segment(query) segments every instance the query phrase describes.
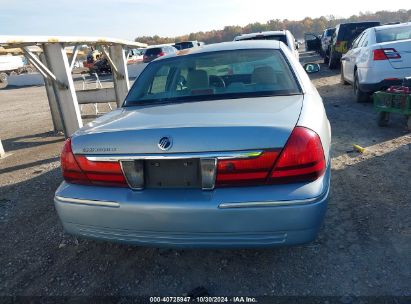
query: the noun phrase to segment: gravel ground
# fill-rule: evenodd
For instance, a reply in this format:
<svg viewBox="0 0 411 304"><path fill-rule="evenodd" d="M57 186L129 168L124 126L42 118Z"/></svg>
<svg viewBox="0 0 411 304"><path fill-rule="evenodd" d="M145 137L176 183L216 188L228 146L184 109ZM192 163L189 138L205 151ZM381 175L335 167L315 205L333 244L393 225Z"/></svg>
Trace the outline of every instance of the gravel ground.
<svg viewBox="0 0 411 304"><path fill-rule="evenodd" d="M394 115L388 128L379 128L376 124L376 117L371 104L356 104L353 98L352 87L339 84L339 74L322 66L322 72L313 75L313 81L323 98L333 132L332 186L329 207L323 227L316 241L303 246L258 250L174 250L136 247L74 238L64 233L53 205L53 195L61 180L58 157L64 139L49 132L52 128L45 90L41 87L0 90L0 136L6 151L12 154L0 161L0 296L143 295L180 295L199 286L206 287L211 295L293 295L338 296L348 300L353 296L411 296L411 193L411 136L406 130L404 117ZM353 151L353 143L367 148L363 155Z"/></svg>

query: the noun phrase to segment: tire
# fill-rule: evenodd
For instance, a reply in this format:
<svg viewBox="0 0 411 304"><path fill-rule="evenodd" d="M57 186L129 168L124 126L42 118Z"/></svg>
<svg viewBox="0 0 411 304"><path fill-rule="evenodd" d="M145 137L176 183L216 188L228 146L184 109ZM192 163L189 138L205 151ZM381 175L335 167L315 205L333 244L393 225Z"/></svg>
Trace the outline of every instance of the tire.
<svg viewBox="0 0 411 304"><path fill-rule="evenodd" d="M362 91L361 90L359 86L359 81L357 73L357 71L355 71L354 74L354 84L353 86L355 98L358 103L361 103L369 101L370 97L370 95L369 94Z"/></svg>
<svg viewBox="0 0 411 304"><path fill-rule="evenodd" d="M328 66L331 70L338 68L338 60L333 56L333 52L331 50L330 52Z"/></svg>
<svg viewBox="0 0 411 304"><path fill-rule="evenodd" d="M343 65L341 65L341 70L340 77L341 75L340 83L344 85L349 85L349 81L348 83L344 78L344 74Z"/></svg>
<svg viewBox="0 0 411 304"><path fill-rule="evenodd" d="M324 51L323 52L322 47L319 52L319 55L324 58L326 55Z"/></svg>
<svg viewBox="0 0 411 304"><path fill-rule="evenodd" d="M383 127L387 126L389 122L390 117L390 113L388 112L379 112L378 114L378 118L377 120L378 126Z"/></svg>
<svg viewBox="0 0 411 304"><path fill-rule="evenodd" d="M8 79L7 79L8 77L6 73L0 73L0 89L5 88L7 87L8 83Z"/></svg>

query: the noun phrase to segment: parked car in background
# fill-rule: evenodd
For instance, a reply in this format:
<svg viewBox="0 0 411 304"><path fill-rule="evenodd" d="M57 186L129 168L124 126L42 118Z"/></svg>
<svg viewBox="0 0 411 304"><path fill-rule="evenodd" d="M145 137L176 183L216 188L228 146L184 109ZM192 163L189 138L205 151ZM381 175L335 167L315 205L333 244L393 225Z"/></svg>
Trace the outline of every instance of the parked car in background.
<svg viewBox="0 0 411 304"><path fill-rule="evenodd" d="M298 45L296 42L296 40L292 34L289 30L282 30L280 31L269 31L254 33L247 34L243 34L234 38L234 41L255 40L277 40L283 42L291 51L294 56L298 59L299 59Z"/></svg>
<svg viewBox="0 0 411 304"><path fill-rule="evenodd" d="M141 62L143 61L143 56L145 49L131 49L128 51L127 58L127 63L130 64Z"/></svg>
<svg viewBox="0 0 411 304"><path fill-rule="evenodd" d="M96 60L93 64L89 69L90 76L91 75L96 73L97 75L110 74L112 73L112 71L111 67L107 58L103 57L99 58L101 59Z"/></svg>
<svg viewBox="0 0 411 304"><path fill-rule="evenodd" d="M312 33L306 33L304 34L305 46L305 50L308 51L314 51L320 53L321 49L321 37L316 34Z"/></svg>
<svg viewBox="0 0 411 304"><path fill-rule="evenodd" d="M323 57L328 56L330 55L328 53L330 44L331 43L331 39L335 31L335 28L327 28L323 33L321 37L321 49L320 53Z"/></svg>
<svg viewBox="0 0 411 304"><path fill-rule="evenodd" d="M178 50L188 49L191 48L198 47L205 44L203 43L205 42L191 41L183 41L181 42L175 43L173 46Z"/></svg>
<svg viewBox="0 0 411 304"><path fill-rule="evenodd" d="M370 21L365 22L361 22L349 23L338 24L333 35L330 43L329 48L324 58L324 62L327 63L330 69L334 69L340 67L340 62L342 55L346 53L350 47L355 38L360 34L366 29L372 27L379 26L381 22Z"/></svg>
<svg viewBox="0 0 411 304"><path fill-rule="evenodd" d="M411 76L411 22L393 25L386 25L370 28L366 30L354 40L350 49L342 58L341 78L343 83L352 83L357 101L366 101L373 92L390 87L392 85L399 85L404 77Z"/></svg>
<svg viewBox="0 0 411 304"><path fill-rule="evenodd" d="M3 88L7 86L8 76L14 74L19 74L23 72L25 64L23 60L24 58L20 56L5 55L1 55L0 58L0 88Z"/></svg>
<svg viewBox="0 0 411 304"><path fill-rule="evenodd" d="M146 63L150 62L159 57L160 57L177 52L176 48L172 46L164 45L165 46L160 46L150 47L145 50L143 57L143 62Z"/></svg>
<svg viewBox="0 0 411 304"><path fill-rule="evenodd" d="M55 193L55 207L66 231L73 234L98 239L153 246L196 247L263 247L299 244L312 241L318 233L326 211L330 185L330 151L331 131L322 100L306 73L319 71L318 65L306 64L306 71L285 44L277 41L245 41L214 44L169 55L149 63L134 83L122 107L103 116L79 130L66 141L61 156L61 163L64 181ZM234 65L239 66L240 74L221 72Z"/></svg>

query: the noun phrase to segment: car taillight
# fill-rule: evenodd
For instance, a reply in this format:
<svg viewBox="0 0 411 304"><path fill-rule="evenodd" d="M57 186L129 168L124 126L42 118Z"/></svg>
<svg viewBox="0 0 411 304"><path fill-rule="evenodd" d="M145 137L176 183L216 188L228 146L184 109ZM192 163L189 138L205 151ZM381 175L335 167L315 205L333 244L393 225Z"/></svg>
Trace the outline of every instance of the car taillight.
<svg viewBox="0 0 411 304"><path fill-rule="evenodd" d="M63 177L66 181L70 182L74 182L84 184L90 184L90 182L80 168L72 152L71 145L71 140L69 137L65 142L60 158Z"/></svg>
<svg viewBox="0 0 411 304"><path fill-rule="evenodd" d="M249 185L264 184L278 156L280 151L276 150L277 151L266 151L262 154L256 157L251 158L235 159L219 160L217 166L216 186Z"/></svg>
<svg viewBox="0 0 411 304"><path fill-rule="evenodd" d="M382 60L397 59L401 58L401 55L393 48L387 48L383 49L379 49L373 50L373 60L375 61Z"/></svg>
<svg viewBox="0 0 411 304"><path fill-rule="evenodd" d="M103 185L127 187L127 183L125 179L119 162L96 162L88 160L84 155L74 155L71 146L71 140L69 137L66 141L61 154L61 164L63 176L66 182L90 185Z"/></svg>
<svg viewBox="0 0 411 304"><path fill-rule="evenodd" d="M314 181L324 174L326 166L323 149L319 136L312 130L302 127L296 127L293 131L286 145L280 155L269 178L269 183L281 183L304 182Z"/></svg>
<svg viewBox="0 0 411 304"><path fill-rule="evenodd" d="M315 180L324 174L326 167L324 154L320 138L314 131L303 127L296 127L291 134L285 146L282 151L278 150L266 151L258 157L253 158L235 159L219 160L217 166L216 187L227 186L246 186L303 182L310 182Z"/></svg>

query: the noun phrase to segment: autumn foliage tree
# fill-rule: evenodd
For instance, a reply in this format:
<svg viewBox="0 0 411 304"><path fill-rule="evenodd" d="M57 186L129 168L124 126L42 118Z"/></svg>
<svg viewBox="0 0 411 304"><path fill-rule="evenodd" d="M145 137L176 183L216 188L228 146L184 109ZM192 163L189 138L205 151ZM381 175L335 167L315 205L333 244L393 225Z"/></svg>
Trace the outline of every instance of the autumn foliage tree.
<svg viewBox="0 0 411 304"><path fill-rule="evenodd" d="M340 23L362 21L380 21L381 23L404 22L411 21L411 10L402 9L397 11L379 11L374 13L368 12L362 12L358 15L353 15L348 18L339 18L333 15L324 16L317 18L313 18L307 17L302 20L296 21L285 19L281 20L277 19L270 20L265 23L258 23L260 22L251 23L243 27L239 26L226 26L221 30L215 30L204 32L198 32L176 37L144 36L135 38L135 41L146 43L150 45L159 44L172 43L182 41L193 40L202 41L208 44L226 41L232 41L234 37L244 33L248 33L265 31L286 29L290 30L297 39L302 39L305 33L310 32L320 34L325 28L334 27Z"/></svg>

